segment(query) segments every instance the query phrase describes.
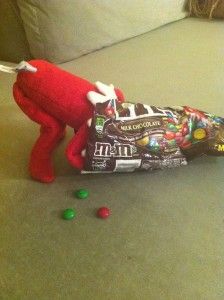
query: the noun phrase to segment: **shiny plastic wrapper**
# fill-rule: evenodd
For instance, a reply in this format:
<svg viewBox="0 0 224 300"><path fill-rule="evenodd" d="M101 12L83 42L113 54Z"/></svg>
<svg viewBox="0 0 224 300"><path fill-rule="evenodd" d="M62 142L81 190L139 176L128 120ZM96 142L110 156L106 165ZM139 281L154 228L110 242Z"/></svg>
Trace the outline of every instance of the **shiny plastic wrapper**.
<svg viewBox="0 0 224 300"><path fill-rule="evenodd" d="M116 100L109 100L103 103L97 103L96 105L86 149L85 163L83 173L94 172L129 172L137 170L151 170L168 168L186 165L189 160L193 158L204 154L211 155L224 155L224 118L219 117L187 106L166 107L162 108L138 103L136 104L126 102L121 104Z"/></svg>

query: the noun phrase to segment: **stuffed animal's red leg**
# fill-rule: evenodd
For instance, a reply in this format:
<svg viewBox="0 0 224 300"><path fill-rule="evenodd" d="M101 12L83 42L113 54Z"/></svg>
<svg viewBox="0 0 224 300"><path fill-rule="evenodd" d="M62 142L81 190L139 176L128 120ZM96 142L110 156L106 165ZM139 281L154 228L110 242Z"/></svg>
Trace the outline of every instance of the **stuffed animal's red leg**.
<svg viewBox="0 0 224 300"><path fill-rule="evenodd" d="M32 120L41 125L40 131L40 135L33 148L31 153L29 167L30 172L32 177L42 182L51 182L55 179L54 173L51 156L53 151L57 145L60 140L64 137L65 133L65 125L55 118L49 115L32 102L26 97L22 93L16 83L15 83L13 88L13 92L17 103L26 115Z"/></svg>
<svg viewBox="0 0 224 300"><path fill-rule="evenodd" d="M51 182L54 178L54 174L51 159L51 155L57 144L64 134L65 123L76 131L81 132L76 134L75 140L72 140L67 149L67 156L72 165L78 169L82 169L83 160L79 151L81 152L83 144L87 139L86 132L79 129L93 116L94 109L92 105L87 99L87 93L91 91L97 91L95 85L75 75L69 73L48 62L40 60L33 60L28 63L23 64L25 69L19 69L16 82L14 86L14 98L23 111L28 115L30 119L41 125L41 134L33 148L30 159L30 172L33 178L43 182ZM118 97L121 101L124 99L122 92L118 90L115 90Z"/></svg>
<svg viewBox="0 0 224 300"><path fill-rule="evenodd" d="M68 145L66 149L66 155L68 160L72 166L80 170L82 170L84 166L84 159L81 154L82 150L86 148L86 145L89 133L89 128L87 125L87 123L84 123L76 133Z"/></svg>

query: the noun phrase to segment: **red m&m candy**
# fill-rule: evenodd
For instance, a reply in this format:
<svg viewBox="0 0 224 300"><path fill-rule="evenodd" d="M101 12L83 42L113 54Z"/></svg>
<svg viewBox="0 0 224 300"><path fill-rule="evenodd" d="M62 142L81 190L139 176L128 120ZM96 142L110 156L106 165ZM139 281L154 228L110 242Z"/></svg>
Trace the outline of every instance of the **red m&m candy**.
<svg viewBox="0 0 224 300"><path fill-rule="evenodd" d="M175 133L170 131L167 131L165 135L164 136L165 139L170 140L174 139L175 137Z"/></svg>
<svg viewBox="0 0 224 300"><path fill-rule="evenodd" d="M169 123L175 124L175 120L171 118L168 118L167 121Z"/></svg>
<svg viewBox="0 0 224 300"><path fill-rule="evenodd" d="M184 138L182 136L178 136L174 139L176 140L177 144L181 144L183 142Z"/></svg>
<svg viewBox="0 0 224 300"><path fill-rule="evenodd" d="M177 138L182 137L183 137L181 132L177 132L175 136L175 138L179 137Z"/></svg>
<svg viewBox="0 0 224 300"><path fill-rule="evenodd" d="M97 212L97 216L100 218L105 219L109 217L111 213L109 208L105 207L100 207L102 208L99 208Z"/></svg>

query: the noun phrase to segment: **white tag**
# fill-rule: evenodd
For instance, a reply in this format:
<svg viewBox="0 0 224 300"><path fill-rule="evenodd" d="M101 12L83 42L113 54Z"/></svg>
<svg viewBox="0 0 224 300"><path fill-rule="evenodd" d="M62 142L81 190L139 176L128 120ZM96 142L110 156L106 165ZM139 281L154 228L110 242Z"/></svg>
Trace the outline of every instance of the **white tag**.
<svg viewBox="0 0 224 300"><path fill-rule="evenodd" d="M0 71L8 73L16 73L21 71L32 72L33 72L33 73L37 71L37 68L34 67L28 63L24 61L20 62L17 66L13 67L3 66L5 65L0 65Z"/></svg>

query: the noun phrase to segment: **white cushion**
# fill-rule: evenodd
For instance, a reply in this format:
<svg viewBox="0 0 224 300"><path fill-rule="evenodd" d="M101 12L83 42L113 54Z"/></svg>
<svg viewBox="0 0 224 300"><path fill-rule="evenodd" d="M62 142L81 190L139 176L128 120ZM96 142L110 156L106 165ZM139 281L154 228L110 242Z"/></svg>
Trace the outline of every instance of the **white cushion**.
<svg viewBox="0 0 224 300"><path fill-rule="evenodd" d="M47 0L43 1L31 0L18 0L18 4L20 9L30 47L31 52L34 57L47 59L54 62L59 62L68 61L95 50L132 37L141 34L165 24L185 17L186 13L184 7L185 0L131 0L133 1L119 0L108 1L104 0L96 0L92 1L88 0L79 1L69 0L64 1L58 0Z"/></svg>

